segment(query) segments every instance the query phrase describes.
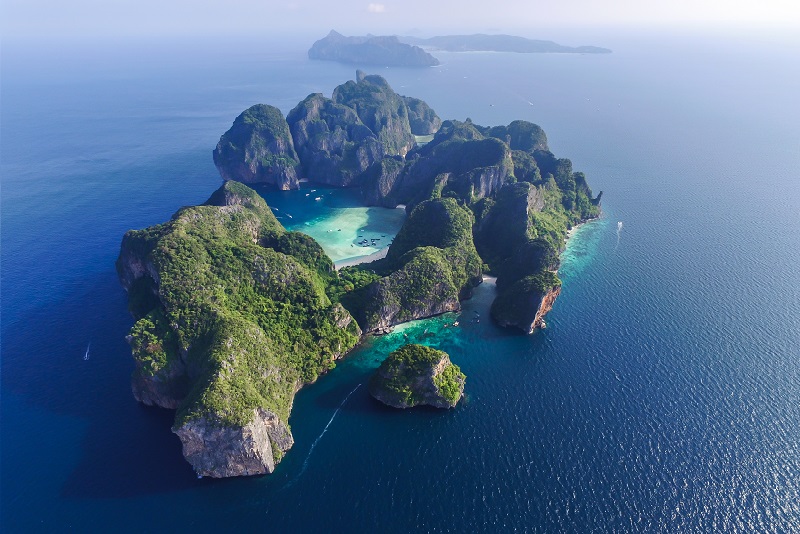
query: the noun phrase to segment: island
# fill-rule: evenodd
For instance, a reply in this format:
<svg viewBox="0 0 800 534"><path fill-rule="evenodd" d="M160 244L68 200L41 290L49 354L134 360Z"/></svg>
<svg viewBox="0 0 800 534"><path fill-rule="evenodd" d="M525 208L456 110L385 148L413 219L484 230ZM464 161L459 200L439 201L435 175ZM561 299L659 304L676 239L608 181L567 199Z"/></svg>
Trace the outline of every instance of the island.
<svg viewBox="0 0 800 534"><path fill-rule="evenodd" d="M389 406L402 409L424 405L440 408L454 408L462 396L466 379L460 368L452 363L447 353L422 345L408 344L391 353L382 363L369 382L369 392L376 399Z"/></svg>
<svg viewBox="0 0 800 534"><path fill-rule="evenodd" d="M316 60L328 60L351 64L364 65L419 67L426 67L439 65L439 61L434 57L419 47L402 42L395 36L345 36L331 29L327 36L315 42L308 52L308 58Z"/></svg>
<svg viewBox="0 0 800 534"><path fill-rule="evenodd" d="M469 35L455 35L437 36L429 38L399 37L400 42L418 46L431 50L439 50L451 52L486 51L524 53L573 53L586 54L611 53L610 49L594 46L583 46L573 47L561 45L551 41L530 39L518 36L502 34L473 34Z"/></svg>
<svg viewBox="0 0 800 534"><path fill-rule="evenodd" d="M557 272L568 229L599 215L601 193L594 197L583 173L573 171L571 161L551 154L542 128L525 120L488 128L467 121L441 120L424 101L396 94L384 78L357 71L356 78L335 88L330 98L311 93L284 117L277 108L260 104L245 110L222 136L212 155L224 182L203 205L180 208L167 223L125 233L116 267L135 320L128 337L135 364L131 385L137 401L176 410L173 430L182 442L184 455L200 476L223 477L271 473L294 442L287 422L295 393L333 368L366 334L379 333L404 322L458 310L486 274L497 276L497 294L490 311L496 324L530 333L541 327L562 288ZM300 181L357 189L365 205L393 208L403 204L408 216L383 259L338 270L317 242L302 233L285 230L262 197L244 183L267 184L278 189L297 189Z"/></svg>
<svg viewBox="0 0 800 534"><path fill-rule="evenodd" d="M327 36L315 42L309 50L308 55L309 59L335 61L352 65L396 67L428 67L440 65L440 61L430 53L431 51L462 52L481 51L527 53L565 53L596 54L611 53L610 49L594 46L583 46L573 47L561 45L552 41L530 39L518 36L499 34L451 35L422 38L406 36L345 36L332 29Z"/></svg>

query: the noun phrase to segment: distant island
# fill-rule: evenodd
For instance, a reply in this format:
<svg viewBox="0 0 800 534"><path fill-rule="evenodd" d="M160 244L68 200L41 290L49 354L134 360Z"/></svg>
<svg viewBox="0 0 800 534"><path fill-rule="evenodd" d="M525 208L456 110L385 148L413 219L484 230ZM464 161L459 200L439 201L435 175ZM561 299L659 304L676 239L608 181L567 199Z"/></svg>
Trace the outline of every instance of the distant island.
<svg viewBox="0 0 800 534"><path fill-rule="evenodd" d="M558 44L552 41L534 40L521 37L501 34L495 35L480 34L441 36L426 38L387 36L345 36L332 30L327 36L315 42L308 53L309 59L327 60L359 65L397 66L408 67L424 67L440 65L440 61L428 52L438 50L454 52L484 51L526 53L577 53L586 54L611 53L610 49L593 46L570 47Z"/></svg>
<svg viewBox="0 0 800 534"><path fill-rule="evenodd" d="M372 36L374 35L347 37L332 30L327 36L315 42L308 53L310 59L337 61L344 63L363 65L427 67L439 65L439 60L417 46L401 42L396 36Z"/></svg>
<svg viewBox="0 0 800 534"><path fill-rule="evenodd" d="M562 289L557 270L569 227L599 216L600 195L594 197L582 173L573 171L570 160L556 157L549 149L544 131L533 123L517 120L507 125L484 127L468 121L442 121L424 101L396 94L383 77L356 72L356 78L335 88L331 98L311 93L284 117L276 107L258 104L240 113L212 153L224 183L203 205L180 208L167 223L125 233L115 268L128 295L129 309L136 320L128 337L135 364L131 387L139 402L177 410L173 430L182 441L184 455L200 476L224 477L270 473L294 442L287 422L295 393L327 372L367 334L385 332L400 323L458 310L487 273L497 276L497 294L490 311L495 323L529 333L544 326L544 318ZM407 218L383 259L337 270L318 243L305 234L285 230L260 195L242 182L296 190L304 177L313 183L358 189L365 206L406 207Z"/></svg>
<svg viewBox="0 0 800 534"><path fill-rule="evenodd" d="M460 35L438 36L429 38L399 37L400 42L436 50L452 52L485 51L524 53L576 53L585 54L612 53L610 49L593 46L585 46L571 47L558 44L552 41L542 40L535 40L522 37L502 34L473 34L471 35Z"/></svg>

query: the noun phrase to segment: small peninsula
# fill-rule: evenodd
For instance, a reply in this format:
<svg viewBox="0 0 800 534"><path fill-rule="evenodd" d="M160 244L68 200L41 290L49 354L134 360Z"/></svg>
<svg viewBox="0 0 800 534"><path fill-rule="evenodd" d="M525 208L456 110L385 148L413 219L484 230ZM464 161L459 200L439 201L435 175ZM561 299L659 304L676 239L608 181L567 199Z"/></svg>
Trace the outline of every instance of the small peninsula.
<svg viewBox="0 0 800 534"><path fill-rule="evenodd" d="M201 476L224 477L271 473L294 442L288 423L295 392L327 372L367 334L383 332L400 323L458 310L487 273L497 276L497 294L490 311L496 324L529 333L542 326L562 287L557 272L568 229L599 214L601 193L594 197L583 173L573 171L571 160L554 156L540 127L524 120L487 128L467 121L443 120L422 100L397 94L382 77L357 71L356 78L335 88L330 98L312 93L284 117L276 107L260 104L240 113L212 153L224 182L203 205L180 208L167 223L125 233L116 267L135 320L128 337L135 365L131 387L138 402L176 410L173 432L182 440L184 456ZM383 259L337 270L319 243L303 233L286 231L262 197L244 183L268 185L281 190L298 189L300 180L357 190L365 206L405 207L407 217ZM416 143L420 135L433 135L425 145ZM428 350L409 348L415 354Z"/></svg>
<svg viewBox="0 0 800 534"><path fill-rule="evenodd" d="M462 396L466 378L459 368L451 362L448 353L422 345L408 344L393 352L384 360L369 382L369 391L372 396L386 405L401 409L424 405L440 408L454 408Z"/></svg>
<svg viewBox="0 0 800 534"><path fill-rule="evenodd" d="M327 36L315 42L309 50L308 55L309 59L335 61L354 65L396 67L428 67L440 65L440 61L430 53L435 51L458 52L489 51L494 52L537 53L563 53L596 54L611 53L610 49L594 46L583 46L573 47L561 45L552 41L530 39L518 36L499 34L450 35L421 38L406 36L345 36L332 29Z"/></svg>
<svg viewBox="0 0 800 534"><path fill-rule="evenodd" d="M437 36L429 38L399 37L400 42L425 48L433 51L438 50L453 52L484 51L524 53L569 53L594 54L611 53L611 49L593 46L583 46L573 47L561 45L552 41L528 39L523 37L503 34L474 34L470 35L455 35Z"/></svg>

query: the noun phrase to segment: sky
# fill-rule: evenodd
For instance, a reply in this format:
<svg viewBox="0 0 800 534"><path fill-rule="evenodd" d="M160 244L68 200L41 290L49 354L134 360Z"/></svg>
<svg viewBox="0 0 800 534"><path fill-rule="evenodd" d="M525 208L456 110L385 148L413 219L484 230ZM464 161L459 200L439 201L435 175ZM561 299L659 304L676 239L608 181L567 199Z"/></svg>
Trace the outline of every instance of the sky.
<svg viewBox="0 0 800 534"><path fill-rule="evenodd" d="M623 27L691 27L750 26L800 29L800 0L445 0L0 0L0 30L5 37L44 38L49 37L242 35L301 33L323 35L333 28L345 34L417 34L421 36L461 32L514 32L525 36L553 28Z"/></svg>

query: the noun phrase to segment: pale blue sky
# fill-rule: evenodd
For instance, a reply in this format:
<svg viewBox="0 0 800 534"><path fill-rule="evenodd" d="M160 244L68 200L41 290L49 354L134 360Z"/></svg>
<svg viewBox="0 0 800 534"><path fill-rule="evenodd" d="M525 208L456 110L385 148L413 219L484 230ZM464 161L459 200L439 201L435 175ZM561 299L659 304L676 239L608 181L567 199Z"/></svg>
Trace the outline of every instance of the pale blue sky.
<svg viewBox="0 0 800 534"><path fill-rule="evenodd" d="M332 28L351 34L375 33L405 34L416 28L423 34L463 31L517 31L522 28L537 30L551 28L627 26L773 26L800 29L800 0L444 0L95 0L2 0L2 31L5 36L126 36L260 34L296 32L321 34Z"/></svg>

